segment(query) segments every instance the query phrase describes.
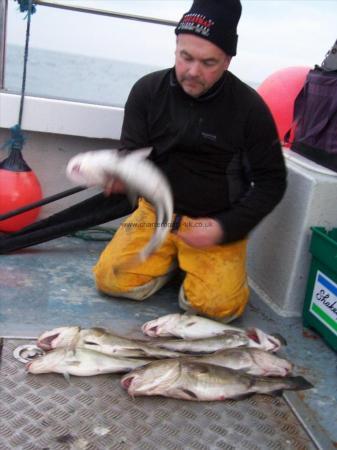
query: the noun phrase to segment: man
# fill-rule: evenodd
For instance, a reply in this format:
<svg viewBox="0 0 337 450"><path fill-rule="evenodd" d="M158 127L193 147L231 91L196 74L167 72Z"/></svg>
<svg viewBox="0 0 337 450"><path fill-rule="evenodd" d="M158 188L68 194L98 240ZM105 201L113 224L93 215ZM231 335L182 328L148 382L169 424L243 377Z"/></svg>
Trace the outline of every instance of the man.
<svg viewBox="0 0 337 450"><path fill-rule="evenodd" d="M143 300L159 289L170 277L177 265L186 273L179 295L179 304L184 309L227 322L241 315L247 303L249 295L245 265L247 236L252 229L272 210L282 197L286 186L286 174L284 162L274 123L268 110L258 94L228 71L231 58L236 55L237 37L236 29L241 13L240 0L195 0L189 12L184 15L175 30L177 37L175 67L150 74L139 80L132 89L126 104L121 140L123 146L130 150L147 146L153 147L150 158L168 177L173 191L175 210L175 226L162 246L148 260L126 273L112 274L112 267L140 250L150 238L154 229L147 225L155 222L153 207L141 198L138 208L120 228L111 242L103 252L94 270L98 289L113 296ZM121 185L113 185L109 190L115 192L121 189Z"/></svg>

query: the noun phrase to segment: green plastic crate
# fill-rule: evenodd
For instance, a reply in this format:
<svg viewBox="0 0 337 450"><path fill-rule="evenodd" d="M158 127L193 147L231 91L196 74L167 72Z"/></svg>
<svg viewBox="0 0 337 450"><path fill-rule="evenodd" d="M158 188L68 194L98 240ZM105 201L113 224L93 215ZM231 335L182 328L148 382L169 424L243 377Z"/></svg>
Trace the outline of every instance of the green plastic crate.
<svg viewBox="0 0 337 450"><path fill-rule="evenodd" d="M337 228L328 231L324 228L320 227L312 227L312 237L310 247L310 251L312 255L312 261L309 274L304 304L303 317L303 325L315 329L334 350L337 350Z"/></svg>

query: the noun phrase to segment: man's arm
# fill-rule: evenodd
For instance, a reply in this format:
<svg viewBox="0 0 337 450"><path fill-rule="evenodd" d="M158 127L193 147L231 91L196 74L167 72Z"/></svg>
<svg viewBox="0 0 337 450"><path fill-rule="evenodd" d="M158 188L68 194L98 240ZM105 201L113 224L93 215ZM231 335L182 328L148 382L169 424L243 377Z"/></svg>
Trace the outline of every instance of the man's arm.
<svg viewBox="0 0 337 450"><path fill-rule="evenodd" d="M281 147L274 122L270 113L265 104L261 101L255 105L254 109L250 112L245 131L246 155L250 172L252 185L247 193L234 205L230 209L212 217L220 223L224 233L222 243L237 241L245 237L266 215L270 213L283 197L286 187L286 169Z"/></svg>
<svg viewBox="0 0 337 450"><path fill-rule="evenodd" d="M121 136L120 140L123 148L130 150L150 146L148 131L147 117L150 99L148 93L148 87L143 78L136 82L131 90L125 106Z"/></svg>
<svg viewBox="0 0 337 450"><path fill-rule="evenodd" d="M274 122L268 109L261 100L254 108L249 115L245 131L246 155L251 175L252 185L247 193L229 209L211 217L194 219L195 223L200 225L185 230L179 231L178 235L188 244L197 247L206 247L214 245L233 242L245 238L252 229L268 214L272 211L282 198L286 188L286 170L285 163Z"/></svg>

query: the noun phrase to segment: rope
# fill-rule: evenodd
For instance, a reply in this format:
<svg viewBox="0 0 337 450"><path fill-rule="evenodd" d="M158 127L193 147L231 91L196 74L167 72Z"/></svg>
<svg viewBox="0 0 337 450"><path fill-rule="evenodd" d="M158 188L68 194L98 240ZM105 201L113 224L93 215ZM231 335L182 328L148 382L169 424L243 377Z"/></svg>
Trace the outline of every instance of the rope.
<svg viewBox="0 0 337 450"><path fill-rule="evenodd" d="M11 138L0 148L10 147L14 151L21 151L25 142L25 138L23 134L21 129L23 113L25 96L26 81L27 75L27 68L29 45L30 31L31 19L31 15L36 12L36 8L33 4L33 0L17 0L19 4L21 12L27 12L26 18L27 18L26 38L25 42L24 61L23 75L22 82L20 104L19 116L18 123L10 129L11 133Z"/></svg>
<svg viewBox="0 0 337 450"><path fill-rule="evenodd" d="M21 128L23 111L25 95L26 80L27 70L28 55L29 47L30 29L31 21L31 17L33 6L32 4L33 0L19 0L20 6L20 11L24 11L28 10L27 17L26 40L25 45L24 60L23 81L22 79L21 99L20 104L19 119L18 124L21 130ZM34 13L36 9L34 5Z"/></svg>
<svg viewBox="0 0 337 450"><path fill-rule="evenodd" d="M4 143L1 147L1 149L4 149L10 147L14 150L21 150L24 144L26 139L23 134L19 125L20 124L16 124L16 125L10 128L11 134L11 138Z"/></svg>
<svg viewBox="0 0 337 450"><path fill-rule="evenodd" d="M116 230L106 227L93 227L86 230L74 232L75 233L70 233L69 236L81 239L87 241L110 241L114 234L115 234Z"/></svg>
<svg viewBox="0 0 337 450"><path fill-rule="evenodd" d="M18 1L20 8L20 12L31 11L31 14L33 14L36 12L36 8L35 5L32 5L32 1L28 0L15 0Z"/></svg>

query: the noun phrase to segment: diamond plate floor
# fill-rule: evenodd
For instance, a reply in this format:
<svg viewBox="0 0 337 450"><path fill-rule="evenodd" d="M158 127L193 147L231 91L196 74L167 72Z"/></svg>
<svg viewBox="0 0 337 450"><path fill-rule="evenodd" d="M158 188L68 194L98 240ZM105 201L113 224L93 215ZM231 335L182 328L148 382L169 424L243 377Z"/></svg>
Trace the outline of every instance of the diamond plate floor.
<svg viewBox="0 0 337 450"><path fill-rule="evenodd" d="M119 381L120 375L88 377L71 377L69 384L60 374L38 375L27 374L23 364L13 358L12 352L16 346L34 341L4 339L0 371L0 450L104 450L113 449L129 450L133 449L152 450L162 449L179 450L193 449L199 450L223 449L228 450L235 449L310 450L316 448L282 398L257 395L245 400L233 401L198 403L160 398L141 398L131 399L121 387Z"/></svg>
<svg viewBox="0 0 337 450"><path fill-rule="evenodd" d="M0 336L8 339L34 337L57 326L76 325L83 327L101 326L128 337L142 338L141 326L144 322L166 314L180 311L177 300L180 283L179 276L145 302L136 302L131 300L111 298L96 291L91 270L106 243L66 237L8 255L2 255L0 259ZM287 339L288 345L279 353L295 364L295 374L304 376L314 385L313 389L297 393L289 392L286 399L298 416L320 449L329 450L337 447L336 413L337 409L337 379L336 374L337 354L326 346L320 337L311 331L303 328L300 320L281 318L268 309L252 291L250 302L245 313L235 324L243 327L256 326L270 333L279 333ZM47 430L54 439L45 447L20 444L10 447L4 446L0 436L0 448L31 449L53 449L63 443L64 448L74 450L93 448L88 447L90 440L73 434L70 429L63 435ZM174 444L162 446L158 444L157 448L216 448L227 445L219 437L217 441L192 446L179 438ZM104 427L100 429L100 416L96 417L97 433L106 433L112 440L111 421L116 426L117 422L104 416ZM12 376L6 375L6 380L28 380L21 365L16 365ZM128 444L122 442L120 449L136 449L145 444ZM226 415L219 426L229 433L226 424L230 417ZM286 445L286 439L277 444L279 438L273 437L276 449ZM212 403L209 407L222 411L226 406ZM118 382L106 384L108 392L114 385L121 393ZM0 403L3 408L3 385L0 381ZM206 405L188 406L193 409L204 410ZM63 387L67 386L62 377L56 377ZM173 402L174 408L181 408L182 402ZM263 403L264 414L268 411L269 403ZM71 385L77 387L78 379L72 378ZM274 428L275 435L282 426L278 423ZM142 400L124 404L128 408ZM45 381L44 392L48 392L49 382ZM4 422L0 411L0 431ZM118 426L123 430L123 420L118 420ZM157 443L161 441L161 434L156 433ZM195 436L190 432L191 443L195 441ZM147 405L158 404L147 399ZM251 443L252 449L261 444ZM114 448L113 443L103 449ZM27 425L25 417L21 416L21 420ZM235 448L245 448L241 444ZM178 424L184 426L182 420ZM22 387L18 399L22 393Z"/></svg>

